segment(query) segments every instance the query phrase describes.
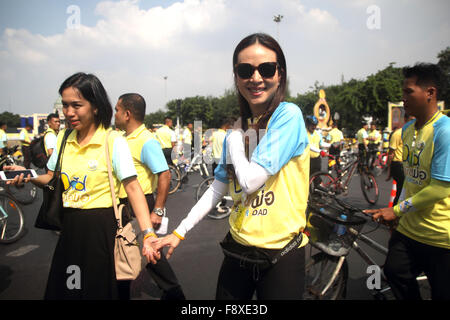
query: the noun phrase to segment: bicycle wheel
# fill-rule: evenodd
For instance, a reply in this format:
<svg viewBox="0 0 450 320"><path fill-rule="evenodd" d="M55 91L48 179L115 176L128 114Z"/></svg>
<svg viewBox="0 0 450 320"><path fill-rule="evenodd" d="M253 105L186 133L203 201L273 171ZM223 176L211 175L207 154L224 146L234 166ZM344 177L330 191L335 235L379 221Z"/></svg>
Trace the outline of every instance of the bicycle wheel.
<svg viewBox="0 0 450 320"><path fill-rule="evenodd" d="M330 192L336 193L337 190L335 181L331 174L324 172L316 172L311 176L310 181L310 193L314 193L315 190L319 185L321 189L326 190Z"/></svg>
<svg viewBox="0 0 450 320"><path fill-rule="evenodd" d="M8 195L0 194L0 243L11 243L17 241L23 235L24 229L24 221L22 209L19 205L13 198Z"/></svg>
<svg viewBox="0 0 450 320"><path fill-rule="evenodd" d="M21 186L7 185L6 187L13 198L15 198L19 203L24 204L29 204L33 202L37 195L37 187L31 183L26 183Z"/></svg>
<svg viewBox="0 0 450 320"><path fill-rule="evenodd" d="M209 218L218 220L223 219L229 216L231 212L232 202L231 197L225 196L216 206L215 208L210 211L207 215ZM195 196L197 202L203 195L212 183L214 181L214 177L210 177L202 181L197 188Z"/></svg>
<svg viewBox="0 0 450 320"><path fill-rule="evenodd" d="M324 293L323 291L329 283L338 263L339 257L335 257L328 255L323 252L319 252L311 257L305 267L305 280L306 288L304 296L304 300L335 300L344 299L346 295L346 285L348 277L348 265L346 260L344 260L343 264L338 274L333 282L328 289Z"/></svg>
<svg viewBox="0 0 450 320"><path fill-rule="evenodd" d="M169 165L169 170L171 174L171 177L169 190L168 194L172 194L177 191L181 184L181 174L177 167L173 165Z"/></svg>
<svg viewBox="0 0 450 320"><path fill-rule="evenodd" d="M379 195L379 190L375 177L370 173L361 173L360 176L361 189L363 193L364 197L369 203L370 204L374 205L378 201Z"/></svg>

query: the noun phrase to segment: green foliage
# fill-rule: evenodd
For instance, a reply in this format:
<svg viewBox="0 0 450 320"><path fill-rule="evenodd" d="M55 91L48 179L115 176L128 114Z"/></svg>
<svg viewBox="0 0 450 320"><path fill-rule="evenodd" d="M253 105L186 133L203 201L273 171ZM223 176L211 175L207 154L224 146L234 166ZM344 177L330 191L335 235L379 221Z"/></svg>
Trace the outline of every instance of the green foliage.
<svg viewBox="0 0 450 320"><path fill-rule="evenodd" d="M446 81L441 95L441 99L445 101L445 105L446 109L450 108L450 54L450 47L445 48L447 49L441 51L438 55L439 60L438 64L442 69L444 72L446 76Z"/></svg>
<svg viewBox="0 0 450 320"><path fill-rule="evenodd" d="M20 125L20 115L14 114L10 112L4 112L0 114L0 122L2 122L6 123L8 127L19 127Z"/></svg>

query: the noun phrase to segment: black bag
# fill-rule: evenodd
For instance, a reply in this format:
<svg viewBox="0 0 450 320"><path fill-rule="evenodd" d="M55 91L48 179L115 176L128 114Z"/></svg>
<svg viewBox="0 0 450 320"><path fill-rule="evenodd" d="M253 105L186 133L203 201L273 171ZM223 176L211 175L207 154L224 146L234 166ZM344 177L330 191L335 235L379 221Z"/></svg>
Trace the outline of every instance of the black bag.
<svg viewBox="0 0 450 320"><path fill-rule="evenodd" d="M288 243L283 249L275 250L267 250L251 246L244 246L236 242L232 237L230 231L220 244L224 255L236 259L240 261L240 266L246 268L253 268L254 264L258 266L260 271L263 271L274 265L285 255L292 250L297 248L301 244L303 233L301 232Z"/></svg>
<svg viewBox="0 0 450 320"><path fill-rule="evenodd" d="M45 150L44 140L45 138L45 133L44 135L33 140L30 145L31 162L37 167L40 168L45 168L46 164L48 160L48 157Z"/></svg>
<svg viewBox="0 0 450 320"><path fill-rule="evenodd" d="M64 135L58 155L58 157L53 176L49 183L43 187L43 201L35 222L35 227L37 228L49 230L61 230L62 226L62 211L63 209L62 194L64 190L64 186L61 177L61 161L68 136L72 131L72 129L67 129Z"/></svg>

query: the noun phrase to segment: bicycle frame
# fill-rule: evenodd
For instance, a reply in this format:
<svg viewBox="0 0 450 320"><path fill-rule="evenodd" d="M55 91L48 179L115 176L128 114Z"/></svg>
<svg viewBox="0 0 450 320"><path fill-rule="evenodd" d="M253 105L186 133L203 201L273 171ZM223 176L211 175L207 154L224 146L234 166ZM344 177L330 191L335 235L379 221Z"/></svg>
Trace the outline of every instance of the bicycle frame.
<svg viewBox="0 0 450 320"><path fill-rule="evenodd" d="M339 189L345 189L349 184L359 163L359 159L357 159L348 164L342 168L339 173L336 167L336 164L333 166L337 176L334 180L334 183L338 186L339 186ZM336 182L343 181L343 184L339 185ZM331 154L327 156L334 158Z"/></svg>
<svg viewBox="0 0 450 320"><path fill-rule="evenodd" d="M0 222L1 230L0 239L3 239L5 231L6 231L6 226L8 215L4 209L3 206L0 205L0 212L2 216L0 218Z"/></svg>

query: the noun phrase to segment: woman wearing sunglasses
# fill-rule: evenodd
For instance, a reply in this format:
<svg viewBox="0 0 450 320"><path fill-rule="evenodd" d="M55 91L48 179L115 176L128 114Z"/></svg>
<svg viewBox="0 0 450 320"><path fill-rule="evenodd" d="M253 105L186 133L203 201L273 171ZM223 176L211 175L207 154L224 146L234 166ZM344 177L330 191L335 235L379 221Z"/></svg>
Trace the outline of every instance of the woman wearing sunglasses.
<svg viewBox="0 0 450 320"><path fill-rule="evenodd" d="M265 34L253 34L243 39L236 48L233 57L234 80L238 93L241 117L235 124L235 128L225 139L221 161L215 172L215 181L172 234L160 240L158 247L169 246L167 256L171 255L174 249L191 229L211 210L228 190L232 196L235 203L229 218L230 230L221 244L225 256L219 275L216 294L216 299L251 299L256 290L257 299L302 299L304 287L304 247L308 240L302 233L306 223L305 215L308 193L309 155L308 139L301 110L295 104L284 102L287 75L284 55L276 40ZM246 144L243 132L251 138ZM247 148L257 143L253 152Z"/></svg>

